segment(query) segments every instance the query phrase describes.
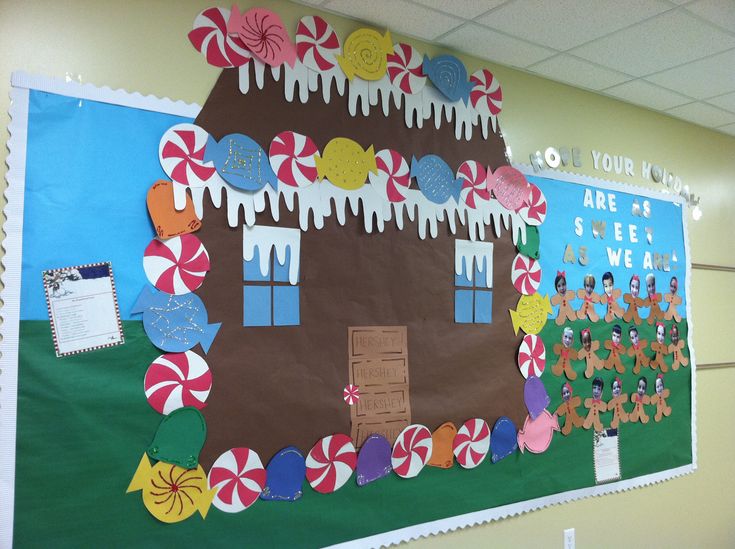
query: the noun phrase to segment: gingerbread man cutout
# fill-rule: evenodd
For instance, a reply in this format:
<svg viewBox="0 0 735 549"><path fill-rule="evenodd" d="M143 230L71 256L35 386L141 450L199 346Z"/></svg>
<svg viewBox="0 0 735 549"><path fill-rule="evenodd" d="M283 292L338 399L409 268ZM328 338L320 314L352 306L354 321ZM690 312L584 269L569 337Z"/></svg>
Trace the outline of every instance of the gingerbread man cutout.
<svg viewBox="0 0 735 549"><path fill-rule="evenodd" d="M589 328L584 328L581 333L582 348L578 352L578 359L586 361L585 377L590 378L594 370L600 370L604 368L604 363L602 359L598 357L596 353L599 349L599 341L592 341L591 333Z"/></svg>
<svg viewBox="0 0 735 549"><path fill-rule="evenodd" d="M564 373L568 379L575 380L577 376L571 365L571 360L577 360L578 354L576 350L572 347L573 337L573 330L567 326L563 331L562 344L556 344L552 347L554 352L559 358L556 364L552 368L553 375L560 376Z"/></svg>
<svg viewBox="0 0 735 549"><path fill-rule="evenodd" d="M623 317L624 311L617 301L620 297L622 293L620 289L614 288L614 279L611 272L607 272L602 276L604 293L600 294L600 303L606 304L607 310L604 318L606 322L612 322L614 319Z"/></svg>
<svg viewBox="0 0 735 549"><path fill-rule="evenodd" d="M656 287L655 276L650 272L646 277L648 296L644 302L644 306L650 307L648 319L648 324L653 325L655 321L660 321L664 319L664 314L659 304L662 300L662 295L656 292Z"/></svg>
<svg viewBox="0 0 735 549"><path fill-rule="evenodd" d="M665 343L665 326L659 322L656 326L656 333L657 341L651 343L650 347L654 354L649 364L652 369L659 369L664 373L668 371L668 366L663 358L668 354L668 347Z"/></svg>
<svg viewBox="0 0 735 549"><path fill-rule="evenodd" d="M577 296L584 301L577 313L577 318L580 319L589 318L590 321L595 322L599 320L599 317L596 312L594 305L600 301L598 294L594 293L595 279L593 275L587 274L584 278L584 288L577 291Z"/></svg>
<svg viewBox="0 0 735 549"><path fill-rule="evenodd" d="M663 416L669 417L671 413L671 407L667 405L666 400L670 395L670 390L665 388L664 387L663 375L659 374L656 379L655 394L650 398L650 403L656 405L656 413L653 419L657 422L661 421Z"/></svg>
<svg viewBox="0 0 735 549"><path fill-rule="evenodd" d="M607 404L603 401L601 399L603 387L603 380L599 377L597 377L593 380L592 387L593 398L587 398L584 403L589 410L584 422L583 426L586 430L593 426L596 431L602 431L603 427L599 417L599 413L607 411Z"/></svg>
<svg viewBox="0 0 735 549"><path fill-rule="evenodd" d="M557 275L555 279L555 287L558 293L552 297L550 301L553 306L559 306L557 316L555 321L558 326L562 325L567 320L572 321L577 320L576 315L570 304L571 301L575 299L575 293L572 291L567 291L567 283L564 271L557 271Z"/></svg>
<svg viewBox="0 0 735 549"><path fill-rule="evenodd" d="M640 377L638 383L638 387L637 392L631 394L630 400L634 403L634 408L629 414L629 419L631 423L638 422L645 424L649 422L649 417L645 411L644 406L650 404L650 397L646 394L647 386L647 381L645 377Z"/></svg>
<svg viewBox="0 0 735 549"><path fill-rule="evenodd" d="M629 305L626 311L623 315L623 320L628 323L633 322L637 325L640 325L642 321L639 314L638 309L645 305L645 300L639 297L640 285L640 280L638 275L632 275L630 282L630 293L624 294L623 301Z"/></svg>
<svg viewBox="0 0 735 549"><path fill-rule="evenodd" d="M678 288L678 280L676 277L672 277L670 283L670 292L672 293L664 294L663 300L669 304L664 316L664 320L674 320L677 322L681 322L681 317L677 309L678 305L682 305L682 298L677 294Z"/></svg>
<svg viewBox="0 0 735 549"><path fill-rule="evenodd" d="M610 370L614 368L617 372L621 374L625 372L625 368L621 361L621 357L625 355L627 349L620 343L622 330L620 326L616 324L612 330L612 340L605 340L604 347L610 351L607 358L604 363L605 368Z"/></svg>
<svg viewBox="0 0 735 549"><path fill-rule="evenodd" d="M612 393L613 397L607 404L608 411L613 411L613 418L610 425L613 428L617 428L621 422L626 424L629 420L628 414L624 409L623 404L628 402L628 395L622 393L622 382L620 378L616 376L612 385Z"/></svg>
<svg viewBox="0 0 735 549"><path fill-rule="evenodd" d="M678 327L675 323L670 330L671 343L668 347L668 353L673 356L671 368L675 371L679 369L680 365L685 367L689 365L689 359L683 354L683 350L685 343L684 341L679 339L679 332Z"/></svg>
<svg viewBox="0 0 735 549"><path fill-rule="evenodd" d="M634 363L633 373L638 374L640 373L641 367L649 367L650 358L644 352L648 345L648 341L644 339L640 341L637 327L631 326L629 330L631 345L628 349L627 354L630 357L635 357L635 365Z"/></svg>
<svg viewBox="0 0 735 549"><path fill-rule="evenodd" d="M562 402L556 410L556 416L565 417L565 423L561 430L562 434L567 435L571 432L573 427L581 428L583 424L583 419L578 414L577 409L581 404L581 398L577 396L572 396L572 386L566 381L562 387Z"/></svg>

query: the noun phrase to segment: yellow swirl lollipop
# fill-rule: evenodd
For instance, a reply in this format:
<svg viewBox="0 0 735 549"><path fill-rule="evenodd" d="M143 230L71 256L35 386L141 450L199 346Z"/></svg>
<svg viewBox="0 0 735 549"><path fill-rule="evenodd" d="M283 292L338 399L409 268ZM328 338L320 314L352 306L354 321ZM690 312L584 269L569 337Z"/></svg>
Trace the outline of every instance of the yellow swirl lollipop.
<svg viewBox="0 0 735 549"><path fill-rule="evenodd" d="M343 55L337 57L338 63L350 81L356 76L366 80L379 80L386 74L387 64L387 55L393 53L393 44L388 30L382 37L375 29L362 28L353 32L347 39L343 48Z"/></svg>
<svg viewBox="0 0 735 549"><path fill-rule="evenodd" d="M148 457L144 454L126 492L128 493L142 489L142 496L145 507L157 519L166 523L175 523L187 519L197 511L205 518L217 489L208 489L206 475L200 464L194 469L188 469L160 461L151 467Z"/></svg>

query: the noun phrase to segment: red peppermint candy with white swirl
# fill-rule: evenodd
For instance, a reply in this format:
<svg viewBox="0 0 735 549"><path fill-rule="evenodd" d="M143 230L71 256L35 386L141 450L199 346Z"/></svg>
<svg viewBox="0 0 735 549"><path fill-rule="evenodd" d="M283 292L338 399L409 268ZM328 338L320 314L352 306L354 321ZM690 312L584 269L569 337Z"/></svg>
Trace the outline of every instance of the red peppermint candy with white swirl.
<svg viewBox="0 0 735 549"><path fill-rule="evenodd" d="M179 408L192 406L198 409L204 408L212 386L212 376L205 359L190 350L183 353L169 353L161 355L152 362L145 374L144 383L145 394L149 404L160 413L166 415Z"/></svg>
<svg viewBox="0 0 735 549"><path fill-rule="evenodd" d="M336 57L341 51L341 44L335 31L324 19L318 16L306 16L301 18L297 27L295 39L297 55L302 64L308 68L317 72L329 70L336 66Z"/></svg>
<svg viewBox="0 0 735 549"><path fill-rule="evenodd" d="M531 376L541 377L545 369L545 361L546 350L542 339L536 335L529 334L524 336L518 351L517 360L518 367L522 375L527 379Z"/></svg>
<svg viewBox="0 0 735 549"><path fill-rule="evenodd" d="M278 134L271 143L269 150L269 158L272 169L282 183L294 187L305 187L314 183L317 178L317 172L315 160L315 156L319 154L315 143L308 137L292 131L285 131Z"/></svg>
<svg viewBox="0 0 735 549"><path fill-rule="evenodd" d="M486 180L487 174L485 167L476 161L470 160L462 163L457 172L457 178L462 180L462 185L460 193L460 198L470 209L476 209L482 201L488 201L490 198L490 192L487 188L487 184Z"/></svg>
<svg viewBox="0 0 735 549"><path fill-rule="evenodd" d="M159 160L164 171L174 182L184 186L201 187L217 173L213 163L203 161L205 149L209 134L203 129L193 124L181 123L169 128L162 137L159 144Z"/></svg>
<svg viewBox="0 0 735 549"><path fill-rule="evenodd" d="M491 432L487 423L483 419L475 418L466 421L458 431L453 442L453 452L458 463L463 467L467 469L471 469L477 467L487 456L490 446L490 438Z"/></svg>
<svg viewBox="0 0 735 549"><path fill-rule="evenodd" d="M343 399L349 406L353 406L355 404L359 401L360 397L359 387L352 384L348 384L343 390Z"/></svg>
<svg viewBox="0 0 735 549"><path fill-rule="evenodd" d="M162 241L156 238L151 241L145 250L143 264L147 279L158 289L169 294L180 295L192 292L201 286L205 276L210 267L210 261L207 250L199 239L191 234L185 234Z"/></svg>
<svg viewBox="0 0 735 549"><path fill-rule="evenodd" d="M369 172L368 176L370 183L373 188L382 198L394 203L405 201L411 181L409 165L403 156L395 150L389 149L384 149L379 151L375 155L377 169L377 173Z"/></svg>
<svg viewBox="0 0 735 549"><path fill-rule="evenodd" d="M266 481L266 472L258 455L255 451L248 448L233 448L222 454L213 464L208 476L208 489L218 489L211 504L220 510L229 513L241 512L251 506L257 500L264 488Z"/></svg>
<svg viewBox="0 0 735 549"><path fill-rule="evenodd" d="M227 35L227 22L230 16L230 9L214 7L204 10L197 15L193 24L193 30L189 32L188 37L195 49L204 55L207 62L211 65L222 68L230 68L237 67L247 64L252 57L244 44L238 37Z"/></svg>
<svg viewBox="0 0 735 549"><path fill-rule="evenodd" d="M419 424L412 424L405 428L398 436L394 445L391 457L391 464L393 469L396 474L403 478L412 478L417 476L428 462L430 460L433 449L433 444L431 433L427 427Z"/></svg>
<svg viewBox="0 0 735 549"><path fill-rule="evenodd" d="M472 105L480 114L488 116L489 115L495 116L499 113L502 107L502 90L499 82L489 70L485 69L481 69L472 74L470 78L470 82L473 86L470 92L470 101Z"/></svg>
<svg viewBox="0 0 735 549"><path fill-rule="evenodd" d="M427 78L423 71L423 56L413 47L404 43L399 43L394 45L394 53L387 55L387 72L391 83L397 88L407 94L415 94L424 88Z"/></svg>
<svg viewBox="0 0 735 549"><path fill-rule="evenodd" d="M319 440L310 451L306 459L306 475L307 479L314 490L324 494L334 492L345 484L351 476L356 466L357 460L357 454L350 437L343 434L336 434L327 436Z"/></svg>
<svg viewBox="0 0 735 549"><path fill-rule="evenodd" d="M547 211L547 203L544 194L536 185L530 184L530 190L528 198L524 201L523 205L518 212L522 219L530 226L539 226L544 222Z"/></svg>
<svg viewBox="0 0 735 549"><path fill-rule="evenodd" d="M517 254L512 264L512 270L511 274L512 282L517 291L524 295L533 295L538 289L540 285L542 273L540 263L537 261L522 254Z"/></svg>

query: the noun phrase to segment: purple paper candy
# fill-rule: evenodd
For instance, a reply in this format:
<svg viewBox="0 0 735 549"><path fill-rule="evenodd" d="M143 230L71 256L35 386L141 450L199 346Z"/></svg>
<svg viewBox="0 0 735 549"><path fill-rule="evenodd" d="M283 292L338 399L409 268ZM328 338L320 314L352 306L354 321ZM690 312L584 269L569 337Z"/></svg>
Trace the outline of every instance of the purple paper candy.
<svg viewBox="0 0 735 549"><path fill-rule="evenodd" d="M524 392L524 400L530 416L532 419L536 419L546 408L550 403L550 398L543 384L539 378L535 376L531 376L525 381Z"/></svg>
<svg viewBox="0 0 735 549"><path fill-rule="evenodd" d="M357 470L356 481L358 486L363 486L371 482L387 476L392 471L391 460L391 446L388 440L380 434L371 434L365 441L358 455L356 472Z"/></svg>

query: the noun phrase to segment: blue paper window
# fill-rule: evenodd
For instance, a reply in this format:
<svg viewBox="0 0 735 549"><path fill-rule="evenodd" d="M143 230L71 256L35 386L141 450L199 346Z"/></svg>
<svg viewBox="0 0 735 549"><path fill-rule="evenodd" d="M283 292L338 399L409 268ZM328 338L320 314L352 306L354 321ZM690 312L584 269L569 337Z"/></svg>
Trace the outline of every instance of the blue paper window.
<svg viewBox="0 0 735 549"><path fill-rule="evenodd" d="M289 281L289 268L291 261L291 249L287 247L285 262L281 264L273 251L269 254L267 272L263 274L260 268L260 247L256 247L254 257L250 260L244 260L243 273L244 282L243 299L243 325L247 327L266 326L294 326L300 324L300 289L298 284L292 285Z"/></svg>
<svg viewBox="0 0 735 549"><path fill-rule="evenodd" d="M492 271L483 263L481 272L478 265L473 261L473 272L468 274L463 264L461 275L455 274L455 323L467 323L490 324L492 320L492 289L487 286L487 274Z"/></svg>

